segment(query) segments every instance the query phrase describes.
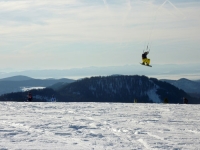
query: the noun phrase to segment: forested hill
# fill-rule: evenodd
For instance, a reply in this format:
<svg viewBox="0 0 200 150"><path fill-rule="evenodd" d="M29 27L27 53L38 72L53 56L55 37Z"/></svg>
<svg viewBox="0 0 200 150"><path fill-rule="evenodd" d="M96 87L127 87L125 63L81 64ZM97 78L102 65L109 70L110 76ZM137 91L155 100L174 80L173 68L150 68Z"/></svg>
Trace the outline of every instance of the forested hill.
<svg viewBox="0 0 200 150"><path fill-rule="evenodd" d="M199 103L196 99L192 99L188 94L174 86L166 82L160 81L154 78L149 78L145 76L140 76L136 75L132 76L128 76L116 75L118 76L97 77L85 78L63 86L63 85L55 91L51 89L35 90L32 91L33 96L35 101L48 101L53 93L56 96L60 102L122 102L126 103L128 102L132 103L136 98L138 103L152 103L150 102L158 103L162 103L165 98L167 98L169 103L183 103L183 97L187 97L189 99L189 103ZM27 92L25 93L17 93L7 94L0 97L0 100L8 100L12 99L13 100L20 101L26 96Z"/></svg>
<svg viewBox="0 0 200 150"><path fill-rule="evenodd" d="M161 103L166 97L170 103L183 103L183 97L189 97L185 92L168 83L160 81L154 78L150 78L143 76L133 75L135 76L117 76L99 77L95 77L87 78L77 81L66 86L59 90L59 93L66 98L66 101L87 101L110 102L133 102L136 98L138 102L154 102Z"/></svg>

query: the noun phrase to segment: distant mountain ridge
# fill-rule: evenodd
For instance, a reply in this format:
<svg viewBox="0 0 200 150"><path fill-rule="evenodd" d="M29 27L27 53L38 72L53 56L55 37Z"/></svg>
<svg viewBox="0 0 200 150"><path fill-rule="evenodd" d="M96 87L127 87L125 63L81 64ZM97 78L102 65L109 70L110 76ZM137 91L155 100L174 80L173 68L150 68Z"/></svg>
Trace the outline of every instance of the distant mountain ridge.
<svg viewBox="0 0 200 150"><path fill-rule="evenodd" d="M0 81L21 81L32 80L35 78L31 78L26 76L18 75L19 76L14 76L0 79Z"/></svg>
<svg viewBox="0 0 200 150"><path fill-rule="evenodd" d="M186 92L192 94L190 93L195 93L200 94L200 82L196 81L189 80L185 78L182 78L178 80L173 80L163 79L162 81L168 82L169 83L179 88L184 90Z"/></svg>
<svg viewBox="0 0 200 150"><path fill-rule="evenodd" d="M36 79L25 76L14 76L12 77L11 77L0 79L0 95L8 93L16 92L20 92L24 87L48 87L59 82L62 83L70 83L75 81L70 79L65 78L59 79Z"/></svg>
<svg viewBox="0 0 200 150"><path fill-rule="evenodd" d="M79 79L83 77L100 76L105 76L114 74L131 75L137 74L140 75L152 76L167 77L171 77L179 75L182 76L190 74L190 75L186 77L191 78L189 77L193 78L195 74L196 78L196 79L200 79L200 78L197 77L200 76L200 70L198 70L200 64L196 63L192 64L167 64L161 65L157 64L153 64L153 68L149 69L143 67L138 63L134 64L130 64L119 66L95 67L93 66L81 68L61 69L48 69L30 70L16 71L8 72L8 70L3 71L3 69L0 73L0 78L10 77L11 76L22 75L31 77L36 78L45 78L49 77L56 78L61 78L65 77L69 78L71 77L77 79Z"/></svg>
<svg viewBox="0 0 200 150"><path fill-rule="evenodd" d="M34 96L34 101L46 101L51 98L51 95L54 94L58 98L58 102L115 102L132 103L136 98L138 103L161 103L167 98L169 103L183 103L183 97L187 97L190 103L199 103L198 100L191 97L184 91L166 82L160 81L154 78L149 78L145 76L140 76L136 75L130 76L117 75L115 76L110 76L85 78L80 80L75 81L71 83L65 84L56 84L55 90L48 88L41 90L30 90ZM19 92L17 93L7 94L0 96L0 100L3 101L13 99L11 100L20 101L26 97L27 92Z"/></svg>

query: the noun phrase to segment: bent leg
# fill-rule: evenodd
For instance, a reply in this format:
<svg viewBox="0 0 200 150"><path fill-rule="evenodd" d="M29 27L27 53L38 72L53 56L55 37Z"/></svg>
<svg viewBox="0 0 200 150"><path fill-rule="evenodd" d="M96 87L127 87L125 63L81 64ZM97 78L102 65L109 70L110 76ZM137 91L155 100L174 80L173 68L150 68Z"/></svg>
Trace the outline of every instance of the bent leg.
<svg viewBox="0 0 200 150"><path fill-rule="evenodd" d="M146 65L145 64L146 60L145 62L146 59L142 59L142 64Z"/></svg>
<svg viewBox="0 0 200 150"><path fill-rule="evenodd" d="M148 65L150 64L150 59L145 58L147 59L142 59L144 66L145 64Z"/></svg>
<svg viewBox="0 0 200 150"><path fill-rule="evenodd" d="M150 63L150 59L146 59L146 64L149 65Z"/></svg>

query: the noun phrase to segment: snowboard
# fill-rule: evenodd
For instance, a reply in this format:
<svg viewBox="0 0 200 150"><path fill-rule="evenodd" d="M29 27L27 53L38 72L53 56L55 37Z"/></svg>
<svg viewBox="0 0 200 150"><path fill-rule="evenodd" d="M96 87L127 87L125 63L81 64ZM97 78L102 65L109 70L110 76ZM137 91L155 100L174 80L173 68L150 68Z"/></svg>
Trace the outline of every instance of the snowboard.
<svg viewBox="0 0 200 150"><path fill-rule="evenodd" d="M150 65L145 65L141 63L140 64L144 66L153 67Z"/></svg>

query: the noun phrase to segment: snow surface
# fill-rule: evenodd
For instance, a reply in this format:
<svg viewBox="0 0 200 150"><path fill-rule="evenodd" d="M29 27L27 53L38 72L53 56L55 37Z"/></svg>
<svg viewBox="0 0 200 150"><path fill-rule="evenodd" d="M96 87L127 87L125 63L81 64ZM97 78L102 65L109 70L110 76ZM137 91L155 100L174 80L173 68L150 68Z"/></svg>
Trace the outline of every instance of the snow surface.
<svg viewBox="0 0 200 150"><path fill-rule="evenodd" d="M188 150L200 148L200 120L199 105L159 104L144 104L134 103L130 104L116 103L38 103L32 103L24 102L20 103L12 102L0 102L0 149L39 149L52 150L56 149L83 150L131 150L129 149L139 150L152 149L150 150L171 149L177 150L181 149Z"/></svg>
<svg viewBox="0 0 200 150"><path fill-rule="evenodd" d="M159 99L159 95L155 92L157 92L157 88L154 88L150 90L147 92L147 94L149 98L150 99L154 102L157 103L161 103L162 102L160 98Z"/></svg>

